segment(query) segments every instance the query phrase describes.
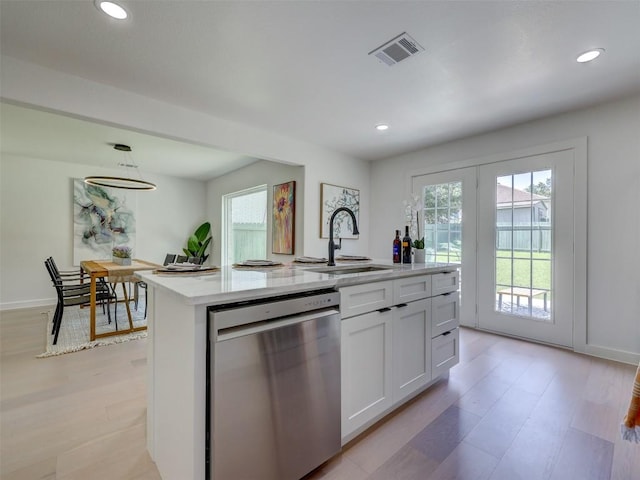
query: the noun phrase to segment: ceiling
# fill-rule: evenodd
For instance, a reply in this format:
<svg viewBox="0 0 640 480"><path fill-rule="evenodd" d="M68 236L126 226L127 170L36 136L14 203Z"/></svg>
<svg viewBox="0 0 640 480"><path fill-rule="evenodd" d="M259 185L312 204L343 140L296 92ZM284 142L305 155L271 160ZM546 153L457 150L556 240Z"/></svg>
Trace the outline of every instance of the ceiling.
<svg viewBox="0 0 640 480"><path fill-rule="evenodd" d="M125 167L118 167L119 163L137 164L142 177L148 172L178 177L205 180L212 179L257 161L257 159L218 149L151 135L44 111L3 103L0 107L0 117L1 152L17 156L120 169L125 177L131 176L136 177L136 173ZM116 143L129 145L132 149L129 155L113 149Z"/></svg>
<svg viewBox="0 0 640 480"><path fill-rule="evenodd" d="M640 1L329 1L120 1L130 14L129 20L120 23L101 14L91 1L1 1L0 47L6 55L181 106L316 144L358 158L374 161L443 142L622 97L640 92ZM425 50L391 67L367 53L403 32L408 32ZM194 173L222 152L212 151L208 161L203 146L187 145L194 154ZM577 64L576 55L594 47L605 48L605 54L591 63ZM104 143L126 141L113 135L98 135ZM33 121L25 119L23 124L10 127L14 135ZM389 130L380 133L373 128L378 123L389 123ZM190 155L183 154L181 165L189 163ZM3 114L3 143L5 122L13 120Z"/></svg>

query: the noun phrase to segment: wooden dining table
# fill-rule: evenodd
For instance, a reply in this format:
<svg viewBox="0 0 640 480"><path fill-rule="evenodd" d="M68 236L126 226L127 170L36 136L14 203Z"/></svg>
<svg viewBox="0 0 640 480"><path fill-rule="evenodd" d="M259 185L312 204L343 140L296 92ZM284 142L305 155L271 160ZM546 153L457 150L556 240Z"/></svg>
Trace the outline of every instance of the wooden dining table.
<svg viewBox="0 0 640 480"><path fill-rule="evenodd" d="M92 341L98 338L124 334L139 331L146 330L147 326L134 327L133 320L129 304L130 300L129 296L127 292L126 283L133 281L137 281L134 276L135 271L154 270L162 267L160 265L138 259L132 259L131 265L120 265L108 260L89 260L81 261L80 265L83 272L90 276L90 340ZM108 277L108 282L116 285L121 283L123 292L123 299L127 312L129 324L129 328L124 330L118 330L96 334L96 283L99 278L104 278Z"/></svg>

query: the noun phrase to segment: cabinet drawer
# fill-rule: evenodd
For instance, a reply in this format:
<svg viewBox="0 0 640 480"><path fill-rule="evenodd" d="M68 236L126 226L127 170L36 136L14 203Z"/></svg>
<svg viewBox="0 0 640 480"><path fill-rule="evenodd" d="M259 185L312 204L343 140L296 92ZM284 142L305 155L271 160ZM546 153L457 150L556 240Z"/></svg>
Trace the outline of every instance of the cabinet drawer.
<svg viewBox="0 0 640 480"><path fill-rule="evenodd" d="M417 300L423 299L431 296L431 275L421 275L417 276L402 278L395 280L394 284L393 303L395 305L402 303L406 303Z"/></svg>
<svg viewBox="0 0 640 480"><path fill-rule="evenodd" d="M459 328L455 329L442 335L436 337L432 339L432 379L440 375L448 372L448 370L459 362Z"/></svg>
<svg viewBox="0 0 640 480"><path fill-rule="evenodd" d="M341 315L342 319L392 306L393 298L393 281L383 281L341 288L340 290L341 296Z"/></svg>
<svg viewBox="0 0 640 480"><path fill-rule="evenodd" d="M457 271L452 272L440 273L436 273L432 275L431 295L434 296L440 295L446 293L457 291L459 287L459 271L455 270Z"/></svg>
<svg viewBox="0 0 640 480"><path fill-rule="evenodd" d="M459 292L454 292L432 298L431 306L431 337L435 337L453 329L459 326Z"/></svg>

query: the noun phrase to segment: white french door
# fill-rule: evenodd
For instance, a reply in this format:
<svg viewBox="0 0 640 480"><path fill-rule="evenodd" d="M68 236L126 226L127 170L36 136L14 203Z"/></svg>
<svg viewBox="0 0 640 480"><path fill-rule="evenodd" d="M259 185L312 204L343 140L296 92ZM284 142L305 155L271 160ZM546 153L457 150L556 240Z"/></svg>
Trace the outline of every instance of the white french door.
<svg viewBox="0 0 640 480"><path fill-rule="evenodd" d="M460 263L461 278L460 285L461 298L460 311L460 321L462 325L476 326L476 166L454 170L412 177L412 191L420 195L422 200L423 212L422 230L425 235L425 256L427 262Z"/></svg>
<svg viewBox="0 0 640 480"><path fill-rule="evenodd" d="M492 163L478 167L478 190L477 194L478 216L478 326L484 329L564 346L573 346L573 327L574 275L573 260L574 230L573 153L571 149Z"/></svg>

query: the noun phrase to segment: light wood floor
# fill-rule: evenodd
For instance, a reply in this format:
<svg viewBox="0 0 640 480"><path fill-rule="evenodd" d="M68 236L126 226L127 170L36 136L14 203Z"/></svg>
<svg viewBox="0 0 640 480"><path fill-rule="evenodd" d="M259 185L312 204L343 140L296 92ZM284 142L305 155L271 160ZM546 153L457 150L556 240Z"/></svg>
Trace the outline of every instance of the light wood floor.
<svg viewBox="0 0 640 480"><path fill-rule="evenodd" d="M451 375L347 446L342 453L308 476L307 480L486 479L599 479L640 480L640 446L619 440L618 426L628 404L635 367L589 357L553 348L465 329L461 335L461 363L452 370ZM45 346L45 319L42 308L1 313L0 324L1 389L0 394L0 477L4 480L59 479L160 479L159 475L145 448L145 401L146 339L43 359L34 358Z"/></svg>

